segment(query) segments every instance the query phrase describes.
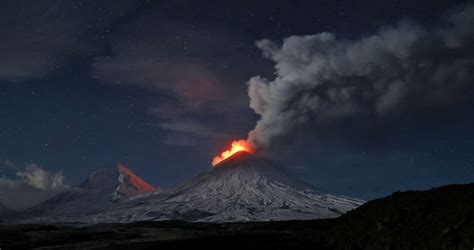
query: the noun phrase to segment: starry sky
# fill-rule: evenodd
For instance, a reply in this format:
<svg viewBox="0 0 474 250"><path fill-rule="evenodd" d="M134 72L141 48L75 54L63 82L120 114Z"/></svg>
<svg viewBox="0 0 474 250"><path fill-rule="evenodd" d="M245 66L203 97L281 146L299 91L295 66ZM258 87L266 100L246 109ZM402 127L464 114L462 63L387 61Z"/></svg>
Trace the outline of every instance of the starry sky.
<svg viewBox="0 0 474 250"><path fill-rule="evenodd" d="M2 34L0 45L0 174L4 180L16 181L23 176L19 172L32 164L46 173L61 173L68 185L77 184L97 168L121 161L156 187L168 187L179 183L209 168L212 158L234 139L245 139L260 117L249 105L248 82L253 76L275 79L275 65L282 57L270 59L262 51L266 45L256 46L256 40L267 39L281 45L284 38L330 32L344 43L364 38L405 20L424 28L429 35L444 17L467 8L466 1L298 1L185 1L85 1L5 1L0 11L0 30ZM418 105L412 109L400 109L387 119L371 116L339 119L337 123L306 124L291 140L275 140L273 144L283 144L271 160L292 174L323 191L366 199L378 198L398 190L421 189L452 183L465 183L474 181L473 79L470 73L462 86L463 98L434 98L435 105ZM465 53L464 69L473 69L473 50L471 45ZM421 89L409 104L422 102L425 92ZM472 38L472 32L462 37ZM448 92L441 89L438 96Z"/></svg>

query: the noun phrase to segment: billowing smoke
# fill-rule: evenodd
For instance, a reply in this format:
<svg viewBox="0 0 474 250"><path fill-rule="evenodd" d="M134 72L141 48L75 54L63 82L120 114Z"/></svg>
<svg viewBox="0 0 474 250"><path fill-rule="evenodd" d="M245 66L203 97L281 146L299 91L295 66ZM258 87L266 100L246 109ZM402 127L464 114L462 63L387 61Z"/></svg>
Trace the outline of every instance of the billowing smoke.
<svg viewBox="0 0 474 250"><path fill-rule="evenodd" d="M443 18L436 27L427 29L408 21L400 22L394 26L382 28L378 33L355 40L338 40L334 34L325 32L313 35L287 37L281 46L272 41L265 39L256 42L265 57L275 62L276 76L272 81L257 76L252 77L248 83L248 92L250 99L250 107L261 116L254 129L249 134L249 140L260 150L264 151L294 136L301 127L329 124L346 119L365 116L387 117L395 113L413 112L428 108L451 104L465 99L474 86L474 5L464 5Z"/></svg>

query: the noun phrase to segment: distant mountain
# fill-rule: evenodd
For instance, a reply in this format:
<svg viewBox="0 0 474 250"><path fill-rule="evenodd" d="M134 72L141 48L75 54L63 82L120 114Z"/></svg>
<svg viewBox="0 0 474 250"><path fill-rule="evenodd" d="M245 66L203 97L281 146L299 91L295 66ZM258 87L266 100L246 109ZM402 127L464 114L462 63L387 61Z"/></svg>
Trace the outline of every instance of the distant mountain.
<svg viewBox="0 0 474 250"><path fill-rule="evenodd" d="M1 203L0 204L0 218L3 218L16 212L17 211L8 208Z"/></svg>
<svg viewBox="0 0 474 250"><path fill-rule="evenodd" d="M86 180L76 187L61 193L48 200L45 201L23 213L23 215L29 218L49 216L60 216L76 214L85 214L100 211L106 209L134 196L157 191L157 189L136 175L128 168L119 162L118 164L100 169L90 175Z"/></svg>
<svg viewBox="0 0 474 250"><path fill-rule="evenodd" d="M172 189L147 195L138 196L117 204L105 204L93 207L96 212L51 218L46 221L116 222L127 222L141 220L176 220L214 222L249 221L292 220L297 219L301 220L338 217L346 212L363 204L361 200L321 193L309 186L290 177L283 172L264 161L248 153L242 151L235 154L223 161L215 167ZM90 202L90 195L87 195L87 200L81 200L82 204L74 203L75 207L89 206ZM68 199L72 195L66 194L60 199ZM100 185L107 182L100 180ZM50 205L57 202L49 202ZM43 206L42 209L49 210ZM73 209L68 207L67 211Z"/></svg>

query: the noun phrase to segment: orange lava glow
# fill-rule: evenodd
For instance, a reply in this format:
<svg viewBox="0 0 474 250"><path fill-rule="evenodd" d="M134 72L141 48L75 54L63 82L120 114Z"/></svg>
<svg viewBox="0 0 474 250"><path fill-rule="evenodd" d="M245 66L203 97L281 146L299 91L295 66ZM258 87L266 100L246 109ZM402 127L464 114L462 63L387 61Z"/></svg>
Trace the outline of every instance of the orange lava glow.
<svg viewBox="0 0 474 250"><path fill-rule="evenodd" d="M243 140L237 140L232 142L231 147L231 148L223 152L219 155L214 157L212 162L212 166L216 166L219 163L237 152L241 151L245 151L250 153L254 153L254 151L250 144L247 141Z"/></svg>

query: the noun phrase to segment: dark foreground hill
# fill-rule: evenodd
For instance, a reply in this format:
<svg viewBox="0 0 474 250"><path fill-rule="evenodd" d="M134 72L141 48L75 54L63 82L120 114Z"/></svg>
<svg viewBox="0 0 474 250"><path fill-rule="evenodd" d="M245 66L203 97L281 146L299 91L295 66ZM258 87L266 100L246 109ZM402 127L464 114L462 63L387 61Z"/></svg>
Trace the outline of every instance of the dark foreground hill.
<svg viewBox="0 0 474 250"><path fill-rule="evenodd" d="M207 223L191 223L174 221L160 222L138 222L127 224L68 225L0 225L0 249L40 248L51 249L81 249L94 248L117 249L180 249L177 247L191 247L195 249L400 249L474 249L474 184L467 185L452 185L425 191L398 192L386 198L371 201L339 218L322 220L215 224Z"/></svg>

